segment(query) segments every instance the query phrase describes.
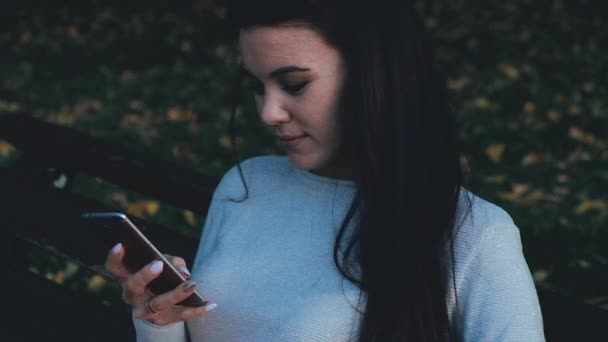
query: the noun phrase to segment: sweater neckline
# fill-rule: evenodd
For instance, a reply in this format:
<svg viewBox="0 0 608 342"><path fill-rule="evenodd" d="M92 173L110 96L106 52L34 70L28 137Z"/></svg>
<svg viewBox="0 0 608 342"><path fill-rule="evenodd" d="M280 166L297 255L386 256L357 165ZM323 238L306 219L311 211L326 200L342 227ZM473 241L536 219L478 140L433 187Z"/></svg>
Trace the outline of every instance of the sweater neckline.
<svg viewBox="0 0 608 342"><path fill-rule="evenodd" d="M295 167L287 160L287 161L297 177L306 183L313 185L317 185L328 186L326 185L346 187L355 189L356 185L354 181L323 176L318 175L310 171L306 170L299 169Z"/></svg>

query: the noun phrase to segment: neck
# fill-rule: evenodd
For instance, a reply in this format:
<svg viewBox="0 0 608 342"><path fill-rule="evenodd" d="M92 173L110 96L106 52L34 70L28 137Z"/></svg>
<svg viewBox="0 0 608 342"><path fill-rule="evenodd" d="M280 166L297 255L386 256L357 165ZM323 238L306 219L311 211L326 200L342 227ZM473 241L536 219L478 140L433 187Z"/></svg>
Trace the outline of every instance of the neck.
<svg viewBox="0 0 608 342"><path fill-rule="evenodd" d="M353 180L353 175L352 168L345 166L329 166L324 168L313 170L309 170L313 173L320 176L338 179L343 180Z"/></svg>

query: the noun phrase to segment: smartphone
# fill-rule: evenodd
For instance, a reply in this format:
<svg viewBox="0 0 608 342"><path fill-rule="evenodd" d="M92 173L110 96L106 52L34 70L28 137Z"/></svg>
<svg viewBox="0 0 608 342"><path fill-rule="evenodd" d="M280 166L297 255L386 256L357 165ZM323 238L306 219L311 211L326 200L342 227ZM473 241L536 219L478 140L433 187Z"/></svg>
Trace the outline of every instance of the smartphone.
<svg viewBox="0 0 608 342"><path fill-rule="evenodd" d="M82 214L81 217L107 247L108 250L118 243L121 242L125 251L123 262L127 269L132 272L136 272L153 261L159 260L164 263L162 273L147 285L148 289L156 295L164 293L172 290L187 280L142 233L124 213L120 212L92 212ZM178 305L189 306L203 306L207 303L201 295L195 291L186 299L178 303Z"/></svg>

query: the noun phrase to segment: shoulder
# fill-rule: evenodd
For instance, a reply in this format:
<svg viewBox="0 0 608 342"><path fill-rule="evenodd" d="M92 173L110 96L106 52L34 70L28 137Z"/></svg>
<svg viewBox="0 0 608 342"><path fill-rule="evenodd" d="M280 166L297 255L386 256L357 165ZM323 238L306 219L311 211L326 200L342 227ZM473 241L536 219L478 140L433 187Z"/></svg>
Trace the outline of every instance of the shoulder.
<svg viewBox="0 0 608 342"><path fill-rule="evenodd" d="M461 221L463 225L468 225L472 227L480 229L483 227L490 225L514 225L514 222L512 218L504 209L497 205L482 198L463 188L461 191L458 206L458 217Z"/></svg>
<svg viewBox="0 0 608 342"><path fill-rule="evenodd" d="M461 205L468 209L467 214L461 218L456 228L454 239L454 245L455 269L457 282L462 288L481 281L487 285L493 283L500 283L511 277L522 277L527 281L529 274L523 251L520 231L510 215L503 208L465 191L462 196L468 196L469 202L466 198ZM506 270L513 270L512 274L505 275Z"/></svg>
<svg viewBox="0 0 608 342"><path fill-rule="evenodd" d="M249 196L254 196L272 191L281 187L285 183L287 178L292 171L287 157L281 156L258 156L247 159L232 167L224 174L215 191L214 197L222 197L239 198L244 196L246 189Z"/></svg>
<svg viewBox="0 0 608 342"><path fill-rule="evenodd" d="M533 279L523 253L520 232L510 215L499 206L463 190L460 206L461 218L454 241L455 273L455 283L458 296L458 303L464 340L522 340L537 341L542 340L542 318ZM450 291L452 310L455 299L454 293Z"/></svg>
<svg viewBox="0 0 608 342"><path fill-rule="evenodd" d="M475 278L474 272L481 272L480 267L484 268L483 272L493 272L498 270L494 267L487 267L494 263L499 264L508 260L523 259L523 253L520 232L512 217L501 207L475 195L463 189L460 198L458 206L458 213L453 241L455 262L455 271L461 275L468 275ZM463 280L469 277L465 276Z"/></svg>
<svg viewBox="0 0 608 342"><path fill-rule="evenodd" d="M472 251L471 247L482 243L486 240L495 236L497 232L502 231L520 232L510 214L506 212L503 208L476 195L463 188L460 195L458 206L455 237L456 243L461 245L462 249Z"/></svg>

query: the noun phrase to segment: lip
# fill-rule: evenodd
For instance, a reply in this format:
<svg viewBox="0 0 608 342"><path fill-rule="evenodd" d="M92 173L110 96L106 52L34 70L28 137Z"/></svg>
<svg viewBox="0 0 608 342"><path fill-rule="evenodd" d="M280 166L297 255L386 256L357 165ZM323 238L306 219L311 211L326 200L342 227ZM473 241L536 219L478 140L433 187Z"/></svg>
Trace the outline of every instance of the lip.
<svg viewBox="0 0 608 342"><path fill-rule="evenodd" d="M304 135L294 136L278 136L279 143L284 146L288 148L294 148L301 144L301 142L309 135L305 134Z"/></svg>

